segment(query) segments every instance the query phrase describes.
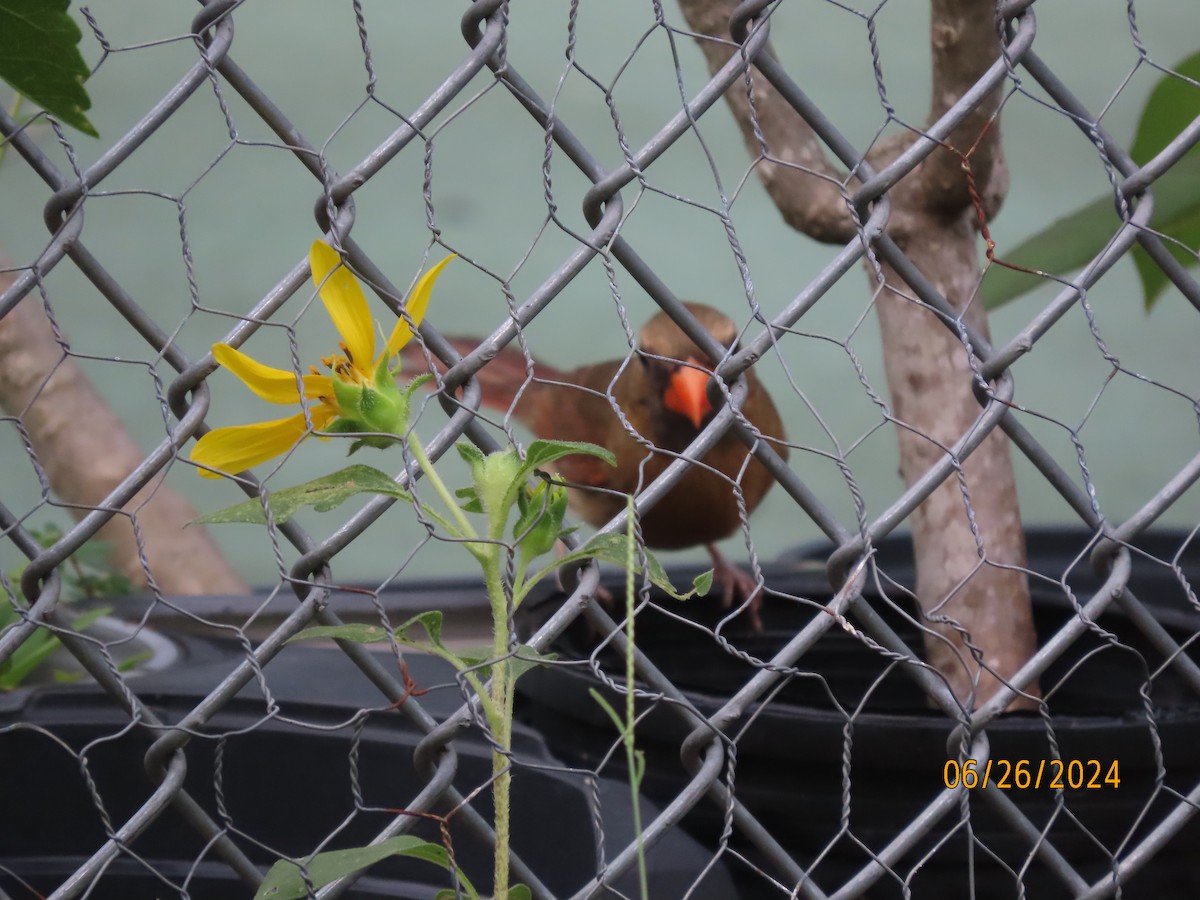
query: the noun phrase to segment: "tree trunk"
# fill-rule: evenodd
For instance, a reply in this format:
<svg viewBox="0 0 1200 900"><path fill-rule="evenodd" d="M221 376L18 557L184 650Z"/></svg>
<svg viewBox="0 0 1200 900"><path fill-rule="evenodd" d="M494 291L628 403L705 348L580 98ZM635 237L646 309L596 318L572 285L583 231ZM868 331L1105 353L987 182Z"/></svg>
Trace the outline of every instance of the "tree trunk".
<svg viewBox="0 0 1200 900"><path fill-rule="evenodd" d="M932 629L926 638L926 658L947 680L956 697L969 709L981 705L1032 655L1036 645L1026 576L1021 570L1026 560L1008 440L997 428L961 464L962 483L952 475L939 486L911 516L918 575L917 592ZM1008 187L997 120L1000 90L993 90L947 137L943 144L887 192L892 207L887 232L914 265L978 334L987 335L986 314L976 292L980 281L978 221L995 213ZM886 264L870 270L880 319L886 372L899 439L900 471L907 485L913 485L977 424L981 408L973 393L974 376L959 337ZM726 94L766 188L789 225L817 240L844 244L857 238L858 230L839 185L846 177L829 162L809 125L755 67L751 69L752 99L743 82ZM1000 51L994 0L932 0L933 100L929 123L941 117L992 65ZM692 31L718 40L697 39L713 72L738 51L729 34L729 19L737 0L678 0ZM876 145L866 160L878 172L912 145L917 136L907 134ZM1009 708L1034 707L1040 693L1034 683Z"/></svg>
<svg viewBox="0 0 1200 900"><path fill-rule="evenodd" d="M30 294L0 321L0 407L9 415L19 418L56 499L78 520L93 509L145 458L142 452L58 340L38 299ZM96 536L112 545L111 564L140 588L146 588L151 570L157 588L167 595L245 593L248 588L228 564L202 527L184 528L198 513L184 498L157 479L141 490ZM131 518L136 518L148 567L143 567ZM15 281L14 276L0 272L0 295Z"/></svg>

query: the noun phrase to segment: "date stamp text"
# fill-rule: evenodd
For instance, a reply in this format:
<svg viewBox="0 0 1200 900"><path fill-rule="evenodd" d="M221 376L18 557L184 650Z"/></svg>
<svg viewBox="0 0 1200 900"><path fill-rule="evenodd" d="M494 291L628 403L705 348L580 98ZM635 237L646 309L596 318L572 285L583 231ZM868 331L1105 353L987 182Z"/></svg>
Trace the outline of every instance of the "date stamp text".
<svg viewBox="0 0 1200 900"><path fill-rule="evenodd" d="M975 759L960 760L948 759L943 769L944 784L949 790L962 786L968 789L993 787L1003 790L1049 789L1054 790L1096 790L1120 787L1119 760L1077 759L1043 759L1039 760L994 758L981 764Z"/></svg>

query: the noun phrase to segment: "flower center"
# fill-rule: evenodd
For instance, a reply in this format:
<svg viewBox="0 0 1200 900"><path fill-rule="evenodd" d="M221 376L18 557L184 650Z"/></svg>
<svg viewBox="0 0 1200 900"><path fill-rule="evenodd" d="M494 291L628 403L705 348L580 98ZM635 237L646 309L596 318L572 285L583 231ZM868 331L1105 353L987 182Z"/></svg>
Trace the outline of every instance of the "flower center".
<svg viewBox="0 0 1200 900"><path fill-rule="evenodd" d="M321 357L321 362L341 381L353 384L363 384L370 380L366 373L356 364L348 347L344 341L339 343L339 347L344 353ZM314 374L318 374L316 367L311 367Z"/></svg>

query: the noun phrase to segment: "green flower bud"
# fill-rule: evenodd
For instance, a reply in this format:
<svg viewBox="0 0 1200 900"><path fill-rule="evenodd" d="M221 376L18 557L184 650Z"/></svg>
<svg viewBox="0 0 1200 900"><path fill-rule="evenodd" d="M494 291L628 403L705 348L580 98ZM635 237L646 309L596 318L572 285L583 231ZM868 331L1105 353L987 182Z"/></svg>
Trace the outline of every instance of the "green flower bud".
<svg viewBox="0 0 1200 900"><path fill-rule="evenodd" d="M528 560L550 551L561 534L563 521L567 508L567 494L565 488L543 480L533 490L523 489L518 493L519 518L513 530L513 536L520 541L520 552Z"/></svg>

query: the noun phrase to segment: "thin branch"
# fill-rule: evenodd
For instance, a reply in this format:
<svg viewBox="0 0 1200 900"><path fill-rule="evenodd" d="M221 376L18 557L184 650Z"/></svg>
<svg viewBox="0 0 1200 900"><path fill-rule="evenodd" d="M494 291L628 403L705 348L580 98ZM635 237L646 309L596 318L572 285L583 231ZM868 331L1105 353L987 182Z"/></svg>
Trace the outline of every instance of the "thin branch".
<svg viewBox="0 0 1200 900"><path fill-rule="evenodd" d="M822 242L845 243L857 233L840 186L846 179L846 174L830 163L811 127L755 67L748 73L752 92L744 80L727 91L726 98L738 123L761 180L789 226ZM730 15L739 4L733 0L680 0L679 5L693 31L708 38L697 40L713 73L720 69L741 49L731 39L728 26ZM774 54L769 44L765 52Z"/></svg>

